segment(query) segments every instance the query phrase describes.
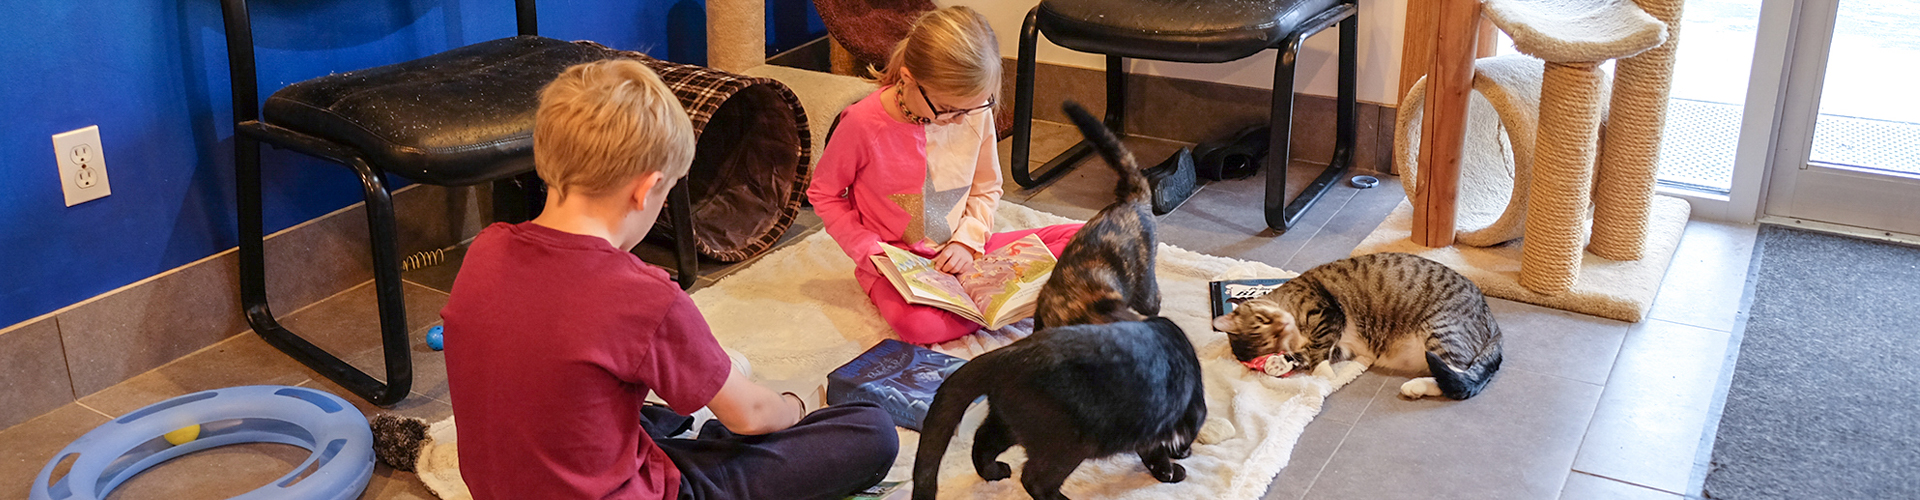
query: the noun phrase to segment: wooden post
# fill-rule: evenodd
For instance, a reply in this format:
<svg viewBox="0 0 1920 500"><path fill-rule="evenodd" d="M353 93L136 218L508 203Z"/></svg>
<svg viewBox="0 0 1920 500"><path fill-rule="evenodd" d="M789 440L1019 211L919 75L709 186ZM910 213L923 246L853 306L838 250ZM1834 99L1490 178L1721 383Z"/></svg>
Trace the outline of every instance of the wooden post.
<svg viewBox="0 0 1920 500"><path fill-rule="evenodd" d="M1469 96L1471 91L1476 41L1480 36L1480 0L1429 0L1424 2L1434 21L1434 37L1423 122L1414 204L1413 241L1428 248L1448 246L1454 243L1456 205Z"/></svg>

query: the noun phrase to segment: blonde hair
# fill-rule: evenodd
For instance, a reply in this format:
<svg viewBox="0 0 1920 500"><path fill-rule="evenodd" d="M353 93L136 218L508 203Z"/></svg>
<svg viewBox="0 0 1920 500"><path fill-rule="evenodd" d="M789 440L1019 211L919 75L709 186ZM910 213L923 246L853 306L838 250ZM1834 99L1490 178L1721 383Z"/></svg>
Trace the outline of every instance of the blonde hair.
<svg viewBox="0 0 1920 500"><path fill-rule="evenodd" d="M661 172L664 181L678 178L687 172L695 150L695 137L691 122L678 100L654 72L634 59L611 59L580 64L568 68L542 90L535 119L533 148L537 175L562 199L574 191L592 196L606 193L651 172Z"/></svg>
<svg viewBox="0 0 1920 500"><path fill-rule="evenodd" d="M992 95L997 99L1001 89L1002 64L997 38L985 17L973 9L963 6L954 6L935 10L922 15L892 52L886 70L874 75L881 86L900 84L903 80L903 69L910 71L916 80L938 92L959 96Z"/></svg>

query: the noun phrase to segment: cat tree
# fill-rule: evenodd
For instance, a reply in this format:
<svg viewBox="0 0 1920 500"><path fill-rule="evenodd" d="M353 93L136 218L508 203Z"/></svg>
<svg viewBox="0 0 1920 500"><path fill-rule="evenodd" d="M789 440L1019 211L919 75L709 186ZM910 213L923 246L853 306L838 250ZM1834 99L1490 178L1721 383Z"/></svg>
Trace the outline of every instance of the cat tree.
<svg viewBox="0 0 1920 500"><path fill-rule="evenodd" d="M817 163L819 152L823 150L828 129L840 111L877 89L872 82L859 78L766 64L765 15L765 0L708 0L707 8L708 65L723 71L777 80L789 87L798 97L809 118L808 126L811 132L813 159Z"/></svg>
<svg viewBox="0 0 1920 500"><path fill-rule="evenodd" d="M1427 139L1442 148L1459 148L1457 171L1419 161L1422 139L1432 137L1433 118L1424 115L1429 86L1418 83L1399 108L1395 161L1402 170L1410 199L1423 204L1417 212L1410 203L1392 216L1354 252L1407 251L1445 262L1474 279L1490 295L1635 322L1645 316L1690 212L1686 202L1653 194L1659 142L1671 78L1682 0L1486 0L1483 12L1528 58L1492 58L1474 62L1468 102L1448 118L1464 122L1454 138ZM1618 60L1612 84L1599 66L1608 60ZM1462 207L1457 244L1453 236L1455 205ZM1448 233L1441 237L1420 233L1437 227Z"/></svg>

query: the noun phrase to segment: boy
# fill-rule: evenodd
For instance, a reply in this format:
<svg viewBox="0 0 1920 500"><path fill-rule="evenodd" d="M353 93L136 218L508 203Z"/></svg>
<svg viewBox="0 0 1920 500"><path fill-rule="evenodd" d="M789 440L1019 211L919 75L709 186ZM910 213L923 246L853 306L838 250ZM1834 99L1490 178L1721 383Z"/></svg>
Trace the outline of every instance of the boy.
<svg viewBox="0 0 1920 500"><path fill-rule="evenodd" d="M899 443L890 418L875 405L845 405L807 413L799 397L774 392L750 381L730 363L690 299L663 272L628 253L651 229L671 186L686 174L695 148L691 123L674 96L651 70L633 60L607 60L570 67L543 90L534 133L535 169L550 191L542 214L528 224L492 224L473 241L445 309L446 363L458 429L460 470L475 499L575 498L608 499L838 498L879 481L892 463ZM722 425L708 425L697 440L667 439L704 405ZM642 405L649 389L666 401L672 410Z"/></svg>

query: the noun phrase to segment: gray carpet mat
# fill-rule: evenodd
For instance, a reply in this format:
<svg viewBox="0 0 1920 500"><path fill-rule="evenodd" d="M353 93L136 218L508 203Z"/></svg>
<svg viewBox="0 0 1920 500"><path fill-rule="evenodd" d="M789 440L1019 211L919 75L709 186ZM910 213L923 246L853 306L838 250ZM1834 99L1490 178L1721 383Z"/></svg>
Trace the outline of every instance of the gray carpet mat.
<svg viewBox="0 0 1920 500"><path fill-rule="evenodd" d="M1713 449L1712 468L1705 481L1705 496L1716 499L1920 499L1920 248L1768 226L1761 229L1756 248L1751 308Z"/></svg>

